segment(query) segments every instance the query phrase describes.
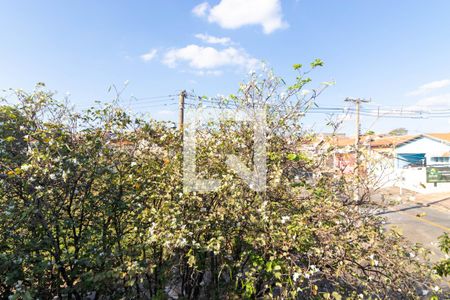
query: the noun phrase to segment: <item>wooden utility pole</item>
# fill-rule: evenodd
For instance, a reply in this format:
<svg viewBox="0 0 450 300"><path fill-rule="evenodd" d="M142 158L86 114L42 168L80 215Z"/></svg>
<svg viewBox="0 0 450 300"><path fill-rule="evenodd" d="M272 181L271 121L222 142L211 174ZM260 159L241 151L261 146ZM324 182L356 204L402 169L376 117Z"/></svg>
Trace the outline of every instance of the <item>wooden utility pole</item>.
<svg viewBox="0 0 450 300"><path fill-rule="evenodd" d="M354 103L356 107L356 125L355 148L356 153L355 157L355 161L356 165L355 171L357 179L357 183L356 194L357 199L359 200L360 194L360 182L361 184L360 178L362 174L361 169L360 149L361 147L361 127L360 116L361 104L370 102L370 100L359 98L346 98L345 101L348 102Z"/></svg>
<svg viewBox="0 0 450 300"><path fill-rule="evenodd" d="M180 131L183 131L184 121L184 117L185 99L187 94L185 90L182 90L179 95L179 115L178 126Z"/></svg>

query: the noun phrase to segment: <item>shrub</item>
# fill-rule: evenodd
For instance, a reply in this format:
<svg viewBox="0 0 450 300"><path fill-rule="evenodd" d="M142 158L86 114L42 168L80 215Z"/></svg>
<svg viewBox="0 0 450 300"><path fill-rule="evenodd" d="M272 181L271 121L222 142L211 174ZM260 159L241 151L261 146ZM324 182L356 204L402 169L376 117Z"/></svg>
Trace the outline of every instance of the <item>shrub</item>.
<svg viewBox="0 0 450 300"><path fill-rule="evenodd" d="M332 175L327 163L334 150L325 143L312 143L315 137L301 128L302 117L314 103L321 90L306 94L301 91L310 81L297 65L300 75L291 87L269 72L265 78L253 75L248 84L242 85L238 95L216 101L219 106L266 107L269 129L267 136L267 191L254 192L232 171L225 169L226 154L238 151L244 161L252 162L253 131L247 124L218 120L219 124L202 127L196 148L198 171L203 175L220 178L223 182L216 191L204 194L182 192L182 137L171 123L148 121L131 116L115 105L107 105L80 113L73 112L41 87L32 93L17 92L18 105L2 107L0 111L1 158L0 205L0 294L17 298L51 298L55 296L79 299L91 296L97 298L259 298L339 299L344 298L415 298L420 290L431 286L429 268L418 259L421 249L407 245L396 233L383 230L383 219L373 214L367 193L360 199L354 199L347 178ZM316 145L312 152L304 151L304 144Z"/></svg>

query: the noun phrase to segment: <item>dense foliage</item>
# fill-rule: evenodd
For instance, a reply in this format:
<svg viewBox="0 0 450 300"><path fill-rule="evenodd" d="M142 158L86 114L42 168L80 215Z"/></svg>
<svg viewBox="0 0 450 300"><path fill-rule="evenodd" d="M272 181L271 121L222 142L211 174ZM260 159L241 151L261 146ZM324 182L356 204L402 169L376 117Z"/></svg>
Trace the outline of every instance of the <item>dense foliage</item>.
<svg viewBox="0 0 450 300"><path fill-rule="evenodd" d="M446 259L438 263L436 267L436 270L440 276L450 276L450 256L449 258L450 252L450 236L446 233L439 238L439 243L441 251L446 255Z"/></svg>
<svg viewBox="0 0 450 300"><path fill-rule="evenodd" d="M236 153L251 165L253 136L249 124L218 120L219 124L202 127L198 135L197 154L198 172L203 176L222 179L219 190L206 194L182 192L182 137L172 124L134 118L114 104L76 114L40 86L32 93L16 92L19 105L4 105L0 109L0 279L0 294L15 299L87 298L184 298L247 298L354 299L415 298L432 285L430 268L419 260L421 249L409 246L394 232L385 232L382 219L372 213L375 206L365 192L360 199L354 199L349 177L331 173L327 163L333 153L333 147L303 130L300 121L321 91L316 89L307 94L303 89L310 80L297 64L299 76L291 87L270 73L263 77L252 76L248 84L242 84L238 94L217 101L217 106L266 107L268 118L267 149L268 157L267 191L253 192L224 162L227 154ZM311 67L322 66L317 60Z"/></svg>

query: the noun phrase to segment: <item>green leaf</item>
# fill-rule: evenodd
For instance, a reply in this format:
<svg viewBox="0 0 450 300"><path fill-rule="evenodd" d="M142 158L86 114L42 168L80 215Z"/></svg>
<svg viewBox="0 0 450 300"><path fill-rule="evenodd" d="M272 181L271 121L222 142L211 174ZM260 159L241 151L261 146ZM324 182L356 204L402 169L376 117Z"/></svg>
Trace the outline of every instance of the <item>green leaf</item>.
<svg viewBox="0 0 450 300"><path fill-rule="evenodd" d="M321 59L316 59L310 64L312 68L321 67L325 64L324 63Z"/></svg>
<svg viewBox="0 0 450 300"><path fill-rule="evenodd" d="M288 160L293 161L298 161L299 159L298 155L294 153L291 153L286 156Z"/></svg>

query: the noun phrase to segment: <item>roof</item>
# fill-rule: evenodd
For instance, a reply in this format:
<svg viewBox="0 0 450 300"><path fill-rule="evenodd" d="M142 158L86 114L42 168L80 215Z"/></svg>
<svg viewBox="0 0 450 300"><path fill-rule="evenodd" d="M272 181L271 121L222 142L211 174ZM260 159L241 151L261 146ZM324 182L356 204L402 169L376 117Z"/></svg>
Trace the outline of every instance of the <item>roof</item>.
<svg viewBox="0 0 450 300"><path fill-rule="evenodd" d="M450 133L432 133L428 134L407 135L401 136L381 136L371 135L361 136L361 145L370 145L370 147L379 150L386 150L394 148L406 143L425 137L441 141L450 144ZM339 136L331 136L333 137L328 137L328 141L333 145L339 148L343 148L355 145L355 137Z"/></svg>
<svg viewBox="0 0 450 300"><path fill-rule="evenodd" d="M418 137L419 136L414 136L389 136L385 137L369 136L361 136L361 144L369 145L374 148L389 148L394 147L400 144ZM334 137L332 142L335 146L339 147L343 147L350 146L355 144L355 138L345 137Z"/></svg>
<svg viewBox="0 0 450 300"><path fill-rule="evenodd" d="M401 144L414 139L418 137L417 135L407 135L403 136L391 136L376 138L370 141L370 146L374 148L383 148L394 147Z"/></svg>
<svg viewBox="0 0 450 300"><path fill-rule="evenodd" d="M353 138L339 136L335 136L332 140L332 142L335 146L340 147L345 147L350 146L355 144L355 139Z"/></svg>
<svg viewBox="0 0 450 300"><path fill-rule="evenodd" d="M426 134L426 136L427 136L444 141L449 142L450 142L450 133L433 133L429 134Z"/></svg>

